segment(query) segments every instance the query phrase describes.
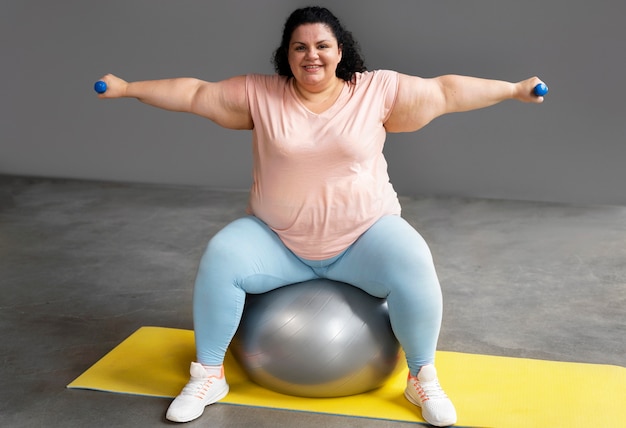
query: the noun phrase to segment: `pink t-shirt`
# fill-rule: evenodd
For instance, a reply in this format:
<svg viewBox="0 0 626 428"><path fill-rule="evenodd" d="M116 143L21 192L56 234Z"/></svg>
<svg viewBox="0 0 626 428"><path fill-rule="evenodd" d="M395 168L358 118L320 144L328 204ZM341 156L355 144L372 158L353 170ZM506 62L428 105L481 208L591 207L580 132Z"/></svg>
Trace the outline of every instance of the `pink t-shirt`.
<svg viewBox="0 0 626 428"><path fill-rule="evenodd" d="M309 260L320 260L330 258L342 252L383 215L400 215L400 204L387 174L387 164L382 152L386 135L383 125L392 110L397 94L398 74L392 71L381 70L356 74L352 82L346 82L335 104L321 114L312 113L298 99L291 79L276 75L248 75L246 81L247 97L254 125L253 134L253 182L250 194L248 212L263 220L296 255Z"/></svg>

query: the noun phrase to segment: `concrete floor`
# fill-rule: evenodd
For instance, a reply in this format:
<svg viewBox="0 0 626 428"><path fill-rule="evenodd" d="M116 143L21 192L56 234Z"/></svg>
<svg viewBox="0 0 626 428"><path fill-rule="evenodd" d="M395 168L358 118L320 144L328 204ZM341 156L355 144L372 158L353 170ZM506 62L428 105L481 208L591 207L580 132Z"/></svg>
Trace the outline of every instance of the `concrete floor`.
<svg viewBox="0 0 626 428"><path fill-rule="evenodd" d="M191 329L191 289L197 262L208 239L220 228L243 213L247 194L198 188L153 186L9 177L0 177L0 331L2 335L1 360L0 427L148 427L168 425L163 416L170 400L66 389L66 385L142 325L149 325ZM578 206L525 202L423 198L403 198L404 216L426 237L434 254L444 292L445 314L439 349L443 350L626 366L626 207ZM408 427L414 424L260 409L219 404L209 407L202 418L185 426L240 427Z"/></svg>

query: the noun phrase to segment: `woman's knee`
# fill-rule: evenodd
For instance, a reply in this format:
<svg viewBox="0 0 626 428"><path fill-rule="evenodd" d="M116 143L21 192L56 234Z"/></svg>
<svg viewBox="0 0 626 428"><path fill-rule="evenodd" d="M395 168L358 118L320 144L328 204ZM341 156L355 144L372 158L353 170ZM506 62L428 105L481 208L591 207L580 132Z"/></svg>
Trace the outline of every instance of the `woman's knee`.
<svg viewBox="0 0 626 428"><path fill-rule="evenodd" d="M209 240L204 254L203 259L214 260L219 260L225 262L244 258L259 245L260 235L267 235L267 231L263 230L263 226L253 217L245 217L234 221L227 225ZM264 236L260 239L268 239Z"/></svg>
<svg viewBox="0 0 626 428"><path fill-rule="evenodd" d="M373 241L379 248L381 260L393 270L415 270L434 269L433 257L430 248L422 236L405 220L398 216L389 216L384 218L374 226L374 232L381 237ZM379 242L381 238L384 242Z"/></svg>
<svg viewBox="0 0 626 428"><path fill-rule="evenodd" d="M243 264L250 256L247 249L250 245L250 234L245 231L250 227L246 218L242 219L236 220L222 229L210 239L201 258L199 265L196 283L201 283L205 284L210 283L224 282L228 278L234 280L237 275L241 273L241 269Z"/></svg>
<svg viewBox="0 0 626 428"><path fill-rule="evenodd" d="M290 282L299 282L307 279L311 271L288 250L273 231L266 225L254 217L245 217L230 224L215 235L209 242L200 264L199 275L202 281L224 284L233 284L249 293L264 292Z"/></svg>

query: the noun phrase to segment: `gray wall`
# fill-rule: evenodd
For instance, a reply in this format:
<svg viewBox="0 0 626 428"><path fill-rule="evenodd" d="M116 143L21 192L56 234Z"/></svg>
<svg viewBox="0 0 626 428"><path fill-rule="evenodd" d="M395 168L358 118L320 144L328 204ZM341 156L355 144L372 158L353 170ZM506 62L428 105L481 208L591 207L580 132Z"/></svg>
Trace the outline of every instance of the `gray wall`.
<svg viewBox="0 0 626 428"><path fill-rule="evenodd" d="M453 73L512 80L538 75L551 87L547 102L539 106L508 102L485 110L441 117L418 133L389 135L386 151L395 188L403 195L446 195L581 203L626 205L626 167L626 125L625 1L519 0L438 0L318 1L332 9L360 41L369 68L387 68L425 77ZM124 0L88 1L8 0L0 3L0 46L2 54L0 101L0 173L123 181L203 185L219 188L245 189L250 185L250 132L224 130L201 118L151 109L134 100L98 101L94 95L92 83L106 71L131 80L186 76L215 80L249 72L271 72L270 55L277 44L285 17L296 7L313 2L279 0L257 1Z"/></svg>

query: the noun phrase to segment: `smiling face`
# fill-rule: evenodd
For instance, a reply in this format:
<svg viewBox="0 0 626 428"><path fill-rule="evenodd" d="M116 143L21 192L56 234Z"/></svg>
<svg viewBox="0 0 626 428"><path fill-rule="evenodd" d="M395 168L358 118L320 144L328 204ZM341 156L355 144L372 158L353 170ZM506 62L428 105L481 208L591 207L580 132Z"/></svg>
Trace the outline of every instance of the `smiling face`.
<svg viewBox="0 0 626 428"><path fill-rule="evenodd" d="M297 83L308 90L323 90L337 81L336 70L342 56L342 51L333 33L328 26L320 23L299 25L292 34L288 52L288 59L291 70Z"/></svg>

